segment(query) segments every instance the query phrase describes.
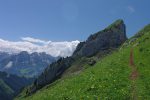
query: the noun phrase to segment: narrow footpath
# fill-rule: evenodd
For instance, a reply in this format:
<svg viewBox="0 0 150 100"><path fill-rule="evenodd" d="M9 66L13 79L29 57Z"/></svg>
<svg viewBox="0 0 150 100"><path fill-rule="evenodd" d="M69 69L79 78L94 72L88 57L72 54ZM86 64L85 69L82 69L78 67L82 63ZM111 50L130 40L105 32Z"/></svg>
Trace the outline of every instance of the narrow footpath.
<svg viewBox="0 0 150 100"><path fill-rule="evenodd" d="M135 82L138 77L138 72L136 66L134 62L134 58L133 47L130 51L130 57L129 64L131 68L132 71L130 75L130 78L132 82L131 95L131 100L137 100L138 98L137 97L137 93L136 86Z"/></svg>

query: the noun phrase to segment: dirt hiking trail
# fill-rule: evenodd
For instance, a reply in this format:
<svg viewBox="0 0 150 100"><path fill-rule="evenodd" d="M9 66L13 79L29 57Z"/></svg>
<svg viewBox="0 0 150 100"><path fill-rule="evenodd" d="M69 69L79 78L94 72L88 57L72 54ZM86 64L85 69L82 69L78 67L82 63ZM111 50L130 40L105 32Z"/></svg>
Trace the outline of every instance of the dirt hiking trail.
<svg viewBox="0 0 150 100"><path fill-rule="evenodd" d="M136 66L134 62L134 57L133 48L131 48L130 53L129 65L130 65L132 72L131 70L130 78L132 82L131 95L131 100L138 100L138 99L137 96L138 98L137 93L135 81L138 77L138 72Z"/></svg>

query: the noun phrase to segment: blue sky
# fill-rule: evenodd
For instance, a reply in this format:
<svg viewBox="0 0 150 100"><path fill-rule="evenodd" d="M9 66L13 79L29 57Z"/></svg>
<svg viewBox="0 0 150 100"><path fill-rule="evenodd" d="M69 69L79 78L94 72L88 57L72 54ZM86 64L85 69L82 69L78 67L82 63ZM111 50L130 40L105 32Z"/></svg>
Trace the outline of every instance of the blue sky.
<svg viewBox="0 0 150 100"><path fill-rule="evenodd" d="M149 14L150 6L150 0L0 0L0 38L3 39L12 41L16 41L20 40L21 37L31 37L40 39L44 40L59 41L68 41L77 40L82 41L86 39L89 35L103 29L114 21L120 18L124 20L126 25L127 25L127 34L129 37L146 25L150 23L150 12Z"/></svg>

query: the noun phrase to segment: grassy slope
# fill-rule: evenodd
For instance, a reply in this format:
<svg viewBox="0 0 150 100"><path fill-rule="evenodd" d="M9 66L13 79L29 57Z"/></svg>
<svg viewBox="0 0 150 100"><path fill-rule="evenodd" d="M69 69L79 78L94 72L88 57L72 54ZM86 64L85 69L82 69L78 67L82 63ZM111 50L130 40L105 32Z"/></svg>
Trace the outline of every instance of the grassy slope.
<svg viewBox="0 0 150 100"><path fill-rule="evenodd" d="M125 46L117 52L115 52L109 56L106 57L98 62L92 67L88 68L78 75L68 77L64 79L58 80L52 84L47 86L40 90L36 93L31 96L27 97L23 97L24 93L20 94L21 95L16 98L16 100L61 100L77 100L81 99L90 100L98 100L96 99L105 100L127 100L132 98L132 80L130 80L131 69L129 65L129 62L130 50L132 46L134 49L134 56L135 64L137 68L139 75L139 76L136 80L135 84L136 90L136 95L138 99L143 100L149 100L150 98L150 60L150 30L150 26L148 32L144 32L144 35L131 43L127 42L128 45Z"/></svg>

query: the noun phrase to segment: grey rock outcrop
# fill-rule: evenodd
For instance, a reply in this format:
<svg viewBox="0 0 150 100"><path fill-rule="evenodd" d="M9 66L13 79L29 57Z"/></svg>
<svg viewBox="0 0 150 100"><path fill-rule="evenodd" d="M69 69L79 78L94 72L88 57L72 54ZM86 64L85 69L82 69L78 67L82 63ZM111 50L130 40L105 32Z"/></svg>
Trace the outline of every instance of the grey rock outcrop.
<svg viewBox="0 0 150 100"><path fill-rule="evenodd" d="M111 48L116 48L120 46L121 44L125 42L127 38L126 35L126 28L124 23L123 20L118 20L112 24L105 29L94 34L89 37L85 42L81 42L77 47L74 53L73 52L73 57L84 57L82 56L88 57L92 56L100 51L107 50Z"/></svg>

